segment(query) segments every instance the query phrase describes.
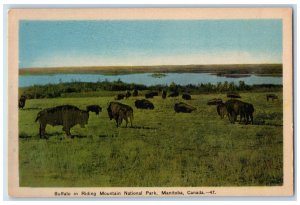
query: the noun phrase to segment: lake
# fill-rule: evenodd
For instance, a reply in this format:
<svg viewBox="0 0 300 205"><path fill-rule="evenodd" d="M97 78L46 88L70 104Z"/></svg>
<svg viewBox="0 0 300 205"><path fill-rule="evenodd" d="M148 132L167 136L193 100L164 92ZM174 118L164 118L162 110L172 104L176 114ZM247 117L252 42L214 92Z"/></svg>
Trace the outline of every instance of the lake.
<svg viewBox="0 0 300 205"><path fill-rule="evenodd" d="M63 82L91 82L112 81L116 81L120 79L122 81L128 83L143 84L148 86L161 84L164 85L168 85L173 82L182 85L193 84L210 83L215 84L219 82L223 82L228 81L237 84L242 81L249 85L258 84L275 84L279 85L282 84L282 77L259 76L253 75L238 78L213 75L208 73L169 73L164 77L156 78L151 76L153 73L136 73L138 74L114 75L88 74L65 74L43 75L29 75L19 76L19 87L25 87L34 85L57 84Z"/></svg>

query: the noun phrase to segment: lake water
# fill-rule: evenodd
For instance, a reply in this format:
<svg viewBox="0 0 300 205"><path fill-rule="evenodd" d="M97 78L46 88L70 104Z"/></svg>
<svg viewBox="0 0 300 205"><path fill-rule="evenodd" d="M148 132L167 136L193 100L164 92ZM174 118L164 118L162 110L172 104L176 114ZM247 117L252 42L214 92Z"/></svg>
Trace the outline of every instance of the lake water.
<svg viewBox="0 0 300 205"><path fill-rule="evenodd" d="M137 74L117 75L86 74L66 74L44 75L37 75L19 76L19 87L25 87L34 85L57 84L63 82L87 82L112 81L116 81L119 79L124 82L128 83L143 84L148 86L151 85L159 85L157 84L168 85L173 82L182 85L193 84L210 83L215 84L219 82L223 82L228 81L237 84L242 81L249 85L258 84L282 84L282 77L257 76L253 75L248 77L234 78L218 76L207 73L167 73L165 77L157 78L152 77L150 73L141 73Z"/></svg>

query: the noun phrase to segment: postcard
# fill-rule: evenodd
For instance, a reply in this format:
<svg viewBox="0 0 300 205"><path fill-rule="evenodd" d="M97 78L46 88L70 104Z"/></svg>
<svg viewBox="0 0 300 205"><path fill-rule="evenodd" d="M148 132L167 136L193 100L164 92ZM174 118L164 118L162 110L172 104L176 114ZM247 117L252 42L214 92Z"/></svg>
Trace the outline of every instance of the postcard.
<svg viewBox="0 0 300 205"><path fill-rule="evenodd" d="M293 137L293 100L292 9L288 7L276 8L106 8L84 9L11 9L8 14L8 165L8 190L11 197L162 197L266 196L290 196L294 194Z"/></svg>

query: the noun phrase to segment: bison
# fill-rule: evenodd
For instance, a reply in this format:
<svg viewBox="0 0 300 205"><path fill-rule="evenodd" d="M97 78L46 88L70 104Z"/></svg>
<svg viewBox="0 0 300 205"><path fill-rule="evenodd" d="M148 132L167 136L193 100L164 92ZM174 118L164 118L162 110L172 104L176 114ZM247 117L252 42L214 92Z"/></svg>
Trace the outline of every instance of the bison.
<svg viewBox="0 0 300 205"><path fill-rule="evenodd" d="M279 97L274 94L267 94L266 96L268 102L270 100L268 99L272 99L273 102L274 100L275 99L279 99L277 98Z"/></svg>
<svg viewBox="0 0 300 205"><path fill-rule="evenodd" d="M182 94L182 99L187 100L191 100L191 95L190 95L186 93Z"/></svg>
<svg viewBox="0 0 300 205"><path fill-rule="evenodd" d="M19 108L23 109L25 106L26 100L26 96L22 95L19 100L19 105L18 103Z"/></svg>
<svg viewBox="0 0 300 205"><path fill-rule="evenodd" d="M150 92L149 92L145 94L145 98L153 98L154 96L158 96L158 92L152 92L154 91Z"/></svg>
<svg viewBox="0 0 300 205"><path fill-rule="evenodd" d="M168 96L169 97L178 97L179 96L179 92L177 91L173 91L175 92L171 92Z"/></svg>
<svg viewBox="0 0 300 205"><path fill-rule="evenodd" d="M241 98L241 97L238 93L234 92L230 92L232 93L227 93L227 97L230 98Z"/></svg>
<svg viewBox="0 0 300 205"><path fill-rule="evenodd" d="M102 108L100 106L96 105L90 105L86 107L86 110L89 112L93 112L97 115L99 115L99 114L102 110Z"/></svg>
<svg viewBox="0 0 300 205"><path fill-rule="evenodd" d="M192 106L182 102L178 103L175 103L174 108L175 112L179 113L180 112L186 113L190 113L195 110L196 110L196 108Z"/></svg>
<svg viewBox="0 0 300 205"><path fill-rule="evenodd" d="M244 118L244 120L246 125L249 121L249 117L251 122L253 125L253 116L254 108L252 104L248 103L233 99L230 99L232 100L228 100L225 104L228 112L228 117L231 123L233 123L237 120L237 116L240 115L240 124Z"/></svg>
<svg viewBox="0 0 300 205"><path fill-rule="evenodd" d="M125 96L127 98L129 98L131 95L130 91L126 91Z"/></svg>
<svg viewBox="0 0 300 205"><path fill-rule="evenodd" d="M216 98L209 100L207 103L207 105L218 105L222 103L223 103L222 99L218 98Z"/></svg>
<svg viewBox="0 0 300 205"><path fill-rule="evenodd" d="M141 100L136 100L135 103L136 108L141 109L154 109L154 107L153 102L152 104L149 100L143 99Z"/></svg>
<svg viewBox="0 0 300 205"><path fill-rule="evenodd" d="M162 99L165 99L167 95L167 93L164 89L162 92Z"/></svg>
<svg viewBox="0 0 300 205"><path fill-rule="evenodd" d="M221 103L217 105L217 111L218 115L222 118L220 119L223 119L225 115L228 115L227 108L225 104L223 103Z"/></svg>
<svg viewBox="0 0 300 205"><path fill-rule="evenodd" d="M51 108L48 108L43 110L38 113L35 122L39 122L40 123L39 134L41 139L45 134L45 131L47 124L54 126L60 125L64 126L62 130L66 132L67 136L71 136L70 129L74 126L78 124L83 128L85 127L85 126L88 122L89 116L89 112L87 111L81 110L77 107L70 105L64 105L55 107Z"/></svg>
<svg viewBox="0 0 300 205"><path fill-rule="evenodd" d="M128 123L128 118L129 118L131 125L132 128L133 114L133 109L129 106L121 103L115 102L110 102L108 107L107 110L110 120L115 119L116 123L116 126L119 127L124 119L126 122L126 128Z"/></svg>
<svg viewBox="0 0 300 205"><path fill-rule="evenodd" d="M139 90L135 89L134 88L132 96L134 97L138 96L138 91Z"/></svg>
<svg viewBox="0 0 300 205"><path fill-rule="evenodd" d="M117 96L115 96L115 100L121 100L125 98L125 95L123 94L117 94Z"/></svg>

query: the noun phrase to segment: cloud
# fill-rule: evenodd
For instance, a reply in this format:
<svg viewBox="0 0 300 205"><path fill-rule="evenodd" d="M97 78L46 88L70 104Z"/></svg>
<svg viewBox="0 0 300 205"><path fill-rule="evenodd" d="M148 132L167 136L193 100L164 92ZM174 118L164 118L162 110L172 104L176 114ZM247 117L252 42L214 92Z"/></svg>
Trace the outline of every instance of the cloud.
<svg viewBox="0 0 300 205"><path fill-rule="evenodd" d="M64 53L59 53L48 55L40 56L35 59L28 65L23 67L54 67L77 66L117 66L148 65L178 65L201 64L248 64L271 63L280 63L282 62L280 54L268 53L262 53L243 51L220 51L218 52L214 52L186 54L181 55L179 54L166 54L162 55L156 54L155 56L145 53L131 53L121 57L107 57L96 55L79 54L73 53L68 54Z"/></svg>

